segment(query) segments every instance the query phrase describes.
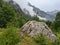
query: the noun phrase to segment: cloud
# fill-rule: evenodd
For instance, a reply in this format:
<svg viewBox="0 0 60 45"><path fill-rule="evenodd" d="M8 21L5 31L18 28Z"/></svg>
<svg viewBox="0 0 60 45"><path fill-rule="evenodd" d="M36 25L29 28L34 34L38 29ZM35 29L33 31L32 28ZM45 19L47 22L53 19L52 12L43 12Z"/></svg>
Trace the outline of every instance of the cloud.
<svg viewBox="0 0 60 45"><path fill-rule="evenodd" d="M28 5L27 7L27 3L29 2L33 5L34 5L40 9L46 11L51 11L56 10L60 10L60 5L59 7L60 3L60 0L13 0L15 1L22 7L20 8L25 8L30 9Z"/></svg>

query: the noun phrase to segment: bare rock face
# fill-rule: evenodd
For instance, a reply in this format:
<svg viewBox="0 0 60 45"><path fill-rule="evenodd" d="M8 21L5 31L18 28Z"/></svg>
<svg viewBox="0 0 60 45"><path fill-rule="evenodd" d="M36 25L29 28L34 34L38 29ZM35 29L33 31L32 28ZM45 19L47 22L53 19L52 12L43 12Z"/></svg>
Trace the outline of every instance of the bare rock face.
<svg viewBox="0 0 60 45"><path fill-rule="evenodd" d="M28 36L34 37L36 35L40 33L44 34L47 38L52 39L56 39L56 37L52 32L50 28L43 22L31 21L30 21L26 23L21 29L23 33L26 32Z"/></svg>

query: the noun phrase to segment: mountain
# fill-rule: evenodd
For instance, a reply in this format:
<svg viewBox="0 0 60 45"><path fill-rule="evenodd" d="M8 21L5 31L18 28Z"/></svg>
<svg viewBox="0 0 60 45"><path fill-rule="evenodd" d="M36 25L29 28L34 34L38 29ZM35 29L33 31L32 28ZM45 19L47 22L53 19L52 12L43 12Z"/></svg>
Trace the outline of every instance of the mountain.
<svg viewBox="0 0 60 45"><path fill-rule="evenodd" d="M34 9L32 10L40 19L44 20L53 21L55 19L56 15L56 11L49 12L45 12L41 10L33 5L29 3L28 2L28 6L32 7ZM20 15L23 16L29 20L30 18L31 20L31 15L33 14L29 14L31 13L25 8L22 10L20 7L15 1L11 0L3 0L5 1L15 9L18 14L22 14Z"/></svg>
<svg viewBox="0 0 60 45"><path fill-rule="evenodd" d="M48 16L48 14L38 8L34 6L29 3L27 4L34 9L32 10L37 14L42 17L45 17L47 14Z"/></svg>
<svg viewBox="0 0 60 45"><path fill-rule="evenodd" d="M25 14L30 15L29 11L25 8L24 7L23 11Z"/></svg>
<svg viewBox="0 0 60 45"><path fill-rule="evenodd" d="M52 13L52 15L48 13L41 10L33 5L29 3L28 4L29 6L33 8L34 13L38 16L42 18L45 18L46 20L53 21L55 17L54 17Z"/></svg>
<svg viewBox="0 0 60 45"><path fill-rule="evenodd" d="M55 17L56 17L57 12L60 12L57 10L53 10L55 11L47 12L46 13L51 15Z"/></svg>

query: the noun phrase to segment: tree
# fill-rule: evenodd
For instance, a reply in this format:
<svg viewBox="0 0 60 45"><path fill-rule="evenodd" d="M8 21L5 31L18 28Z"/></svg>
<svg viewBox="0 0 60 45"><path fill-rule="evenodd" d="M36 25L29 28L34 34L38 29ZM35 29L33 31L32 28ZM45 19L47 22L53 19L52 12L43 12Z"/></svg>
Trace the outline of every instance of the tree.
<svg viewBox="0 0 60 45"><path fill-rule="evenodd" d="M51 27L52 26L52 22L48 21L45 21L48 26Z"/></svg>
<svg viewBox="0 0 60 45"><path fill-rule="evenodd" d="M11 5L1 0L0 1L0 27L6 27L12 25L16 27L20 27L27 22L28 19L27 19L25 15L22 11L23 10L19 9L20 12L16 11L18 9L13 8L16 6L11 6ZM12 5L14 5L13 3Z"/></svg>
<svg viewBox="0 0 60 45"><path fill-rule="evenodd" d="M60 12L57 13L57 14L53 25L55 26L53 26L54 28L54 29L58 30L60 27Z"/></svg>
<svg viewBox="0 0 60 45"><path fill-rule="evenodd" d="M16 17L15 18L16 14L16 13L14 9L10 6L4 2L1 3L0 1L1 6L0 9L0 27L6 27L7 23L10 22L14 21Z"/></svg>
<svg viewBox="0 0 60 45"><path fill-rule="evenodd" d="M32 20L39 21L40 21L38 17L36 16L38 15L34 16L33 15Z"/></svg>

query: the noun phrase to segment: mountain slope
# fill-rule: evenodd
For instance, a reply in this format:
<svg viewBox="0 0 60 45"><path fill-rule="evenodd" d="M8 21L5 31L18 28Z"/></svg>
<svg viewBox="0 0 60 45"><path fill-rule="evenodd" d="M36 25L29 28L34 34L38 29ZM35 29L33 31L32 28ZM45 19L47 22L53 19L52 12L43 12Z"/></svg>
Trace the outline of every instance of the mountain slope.
<svg viewBox="0 0 60 45"><path fill-rule="evenodd" d="M51 15L52 16L56 17L57 12L60 12L57 10L53 10L55 11L47 12L46 13Z"/></svg>
<svg viewBox="0 0 60 45"><path fill-rule="evenodd" d="M11 0L3 0L13 7L16 11L18 15L18 17L22 18L22 17L28 20L30 19L28 18L32 18L31 17L30 15L26 15L22 10L20 7L15 1Z"/></svg>
<svg viewBox="0 0 60 45"><path fill-rule="evenodd" d="M54 18L53 15L52 15L41 10L33 5L32 6L29 2L28 5L33 8L33 10L36 14L37 15L41 17L47 19L45 20L53 21Z"/></svg>

